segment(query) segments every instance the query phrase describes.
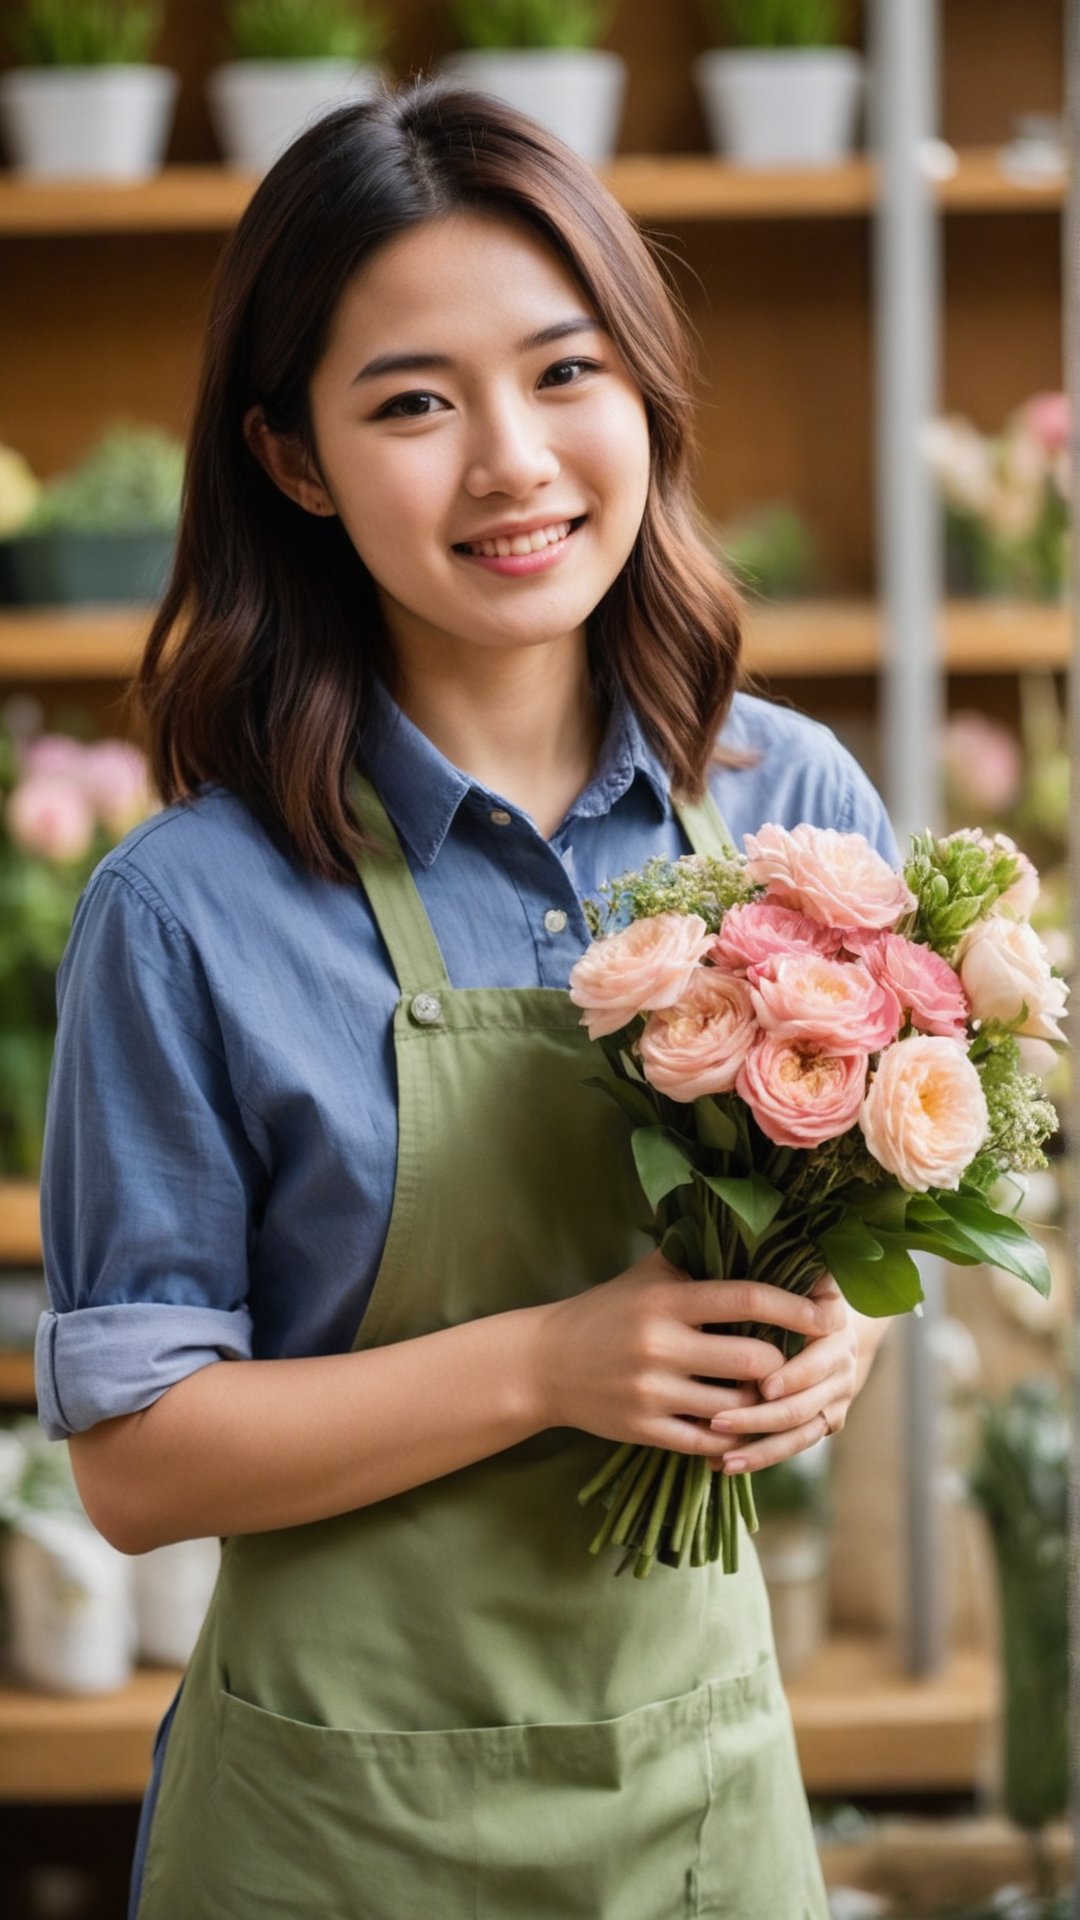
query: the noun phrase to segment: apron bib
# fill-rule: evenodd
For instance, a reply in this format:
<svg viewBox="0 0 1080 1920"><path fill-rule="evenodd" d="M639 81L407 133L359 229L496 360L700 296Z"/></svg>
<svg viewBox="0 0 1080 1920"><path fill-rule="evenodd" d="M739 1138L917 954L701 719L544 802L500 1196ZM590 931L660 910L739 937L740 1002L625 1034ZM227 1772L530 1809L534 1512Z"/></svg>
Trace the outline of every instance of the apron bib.
<svg viewBox="0 0 1080 1920"><path fill-rule="evenodd" d="M611 1451L609 1439L555 1428L430 1483L326 1521L225 1540L219 1580L175 1710L150 1837L137 1920L519 1920L829 1920L758 1558L744 1528L738 1573L655 1566L647 1582L614 1575L614 1553L588 1554L596 1516L575 1495ZM650 1250L625 1121L613 1103L580 1084L596 1067L579 1011L559 989L454 989L392 824L369 783L355 773L354 799L367 828L389 851L364 855L357 867L401 988L394 1019L399 1131L395 1191L385 1251L353 1350L401 1341L487 1314L568 1297L614 1276ZM677 810L695 852L718 852L731 844L713 802Z"/></svg>

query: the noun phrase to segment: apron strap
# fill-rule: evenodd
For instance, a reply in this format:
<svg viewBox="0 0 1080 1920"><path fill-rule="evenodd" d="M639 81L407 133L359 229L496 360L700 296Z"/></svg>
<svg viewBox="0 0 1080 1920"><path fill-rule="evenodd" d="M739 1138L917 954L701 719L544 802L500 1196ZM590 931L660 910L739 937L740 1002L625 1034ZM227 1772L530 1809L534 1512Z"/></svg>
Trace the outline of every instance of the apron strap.
<svg viewBox="0 0 1080 1920"><path fill-rule="evenodd" d="M367 849L357 857L357 868L390 956L402 995L450 990L451 985L445 963L394 827L371 781L355 765L350 772L350 795L365 832L385 844L385 853Z"/></svg>
<svg viewBox="0 0 1080 1920"><path fill-rule="evenodd" d="M673 803L675 812L689 839L693 854L719 856L737 853L734 841L709 789L699 803Z"/></svg>

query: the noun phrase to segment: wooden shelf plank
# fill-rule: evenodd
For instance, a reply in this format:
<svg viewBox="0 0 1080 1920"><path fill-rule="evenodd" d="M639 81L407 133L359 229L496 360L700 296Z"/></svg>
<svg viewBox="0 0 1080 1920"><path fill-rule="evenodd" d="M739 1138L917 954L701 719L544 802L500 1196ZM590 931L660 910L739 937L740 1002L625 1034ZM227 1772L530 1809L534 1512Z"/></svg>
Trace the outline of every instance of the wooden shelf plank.
<svg viewBox="0 0 1080 1920"><path fill-rule="evenodd" d="M805 1782L809 1793L970 1790L983 1775L987 1742L993 1737L998 1702L990 1657L973 1651L954 1652L942 1677L916 1681L901 1674L889 1649L866 1637L840 1636L829 1642L788 1689ZM140 1797L148 1777L153 1736L179 1682L178 1672L146 1669L121 1691L92 1698L54 1697L0 1685L0 1801L99 1801Z"/></svg>
<svg viewBox="0 0 1080 1920"><path fill-rule="evenodd" d="M0 1264L39 1263L41 1259L41 1246L38 1184L30 1180L0 1180Z"/></svg>
<svg viewBox="0 0 1080 1920"><path fill-rule="evenodd" d="M80 609L54 608L3 609L0 613L0 680L127 679L135 669L149 626L149 611L136 607ZM749 670L771 677L833 677L877 671L880 664L881 609L874 601L840 599L748 606L744 655ZM957 600L944 604L942 624L947 668L955 674L1014 672L1021 669L1065 669L1070 645L1068 609L1062 604Z"/></svg>
<svg viewBox="0 0 1080 1920"><path fill-rule="evenodd" d="M746 168L709 154L628 154L615 157L600 173L616 196L637 219L650 220L813 218L864 215L876 201L876 161L862 152L837 165L818 168ZM78 233L225 232L235 223L255 189L255 178L219 166L168 167L150 180L136 183L26 181L0 170L0 235L27 237ZM1064 205L1065 176L1020 181L1002 171L997 148L960 149L954 176L937 184L938 201L945 213L1053 210Z"/></svg>

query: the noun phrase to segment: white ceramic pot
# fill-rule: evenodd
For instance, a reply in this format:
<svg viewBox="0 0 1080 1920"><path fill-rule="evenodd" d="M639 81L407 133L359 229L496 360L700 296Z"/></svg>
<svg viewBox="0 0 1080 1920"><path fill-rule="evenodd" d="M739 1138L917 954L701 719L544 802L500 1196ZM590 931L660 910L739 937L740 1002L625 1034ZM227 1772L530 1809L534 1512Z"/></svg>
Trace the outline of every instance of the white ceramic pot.
<svg viewBox="0 0 1080 1920"><path fill-rule="evenodd" d="M44 1511L23 1516L7 1542L6 1561L11 1663L16 1679L30 1687L55 1693L94 1694L116 1690L128 1682L134 1669L135 1633L130 1560L110 1546L83 1515Z"/></svg>
<svg viewBox="0 0 1080 1920"><path fill-rule="evenodd" d="M175 1542L134 1558L134 1586L138 1658L148 1664L186 1666L197 1641L215 1585L220 1564L220 1542L216 1537Z"/></svg>
<svg viewBox="0 0 1080 1920"><path fill-rule="evenodd" d="M343 59L280 60L231 61L210 72L205 82L208 107L217 139L229 169L261 175L308 125L345 100L369 97L384 72L376 65L359 65Z"/></svg>
<svg viewBox="0 0 1080 1920"><path fill-rule="evenodd" d="M550 49L464 50L440 61L437 76L492 95L544 125L594 166L609 161L617 146L625 93L627 68L620 56L604 50L564 48Z"/></svg>
<svg viewBox="0 0 1080 1920"><path fill-rule="evenodd" d="M145 65L117 65L91 68L13 68L0 77L0 126L15 174L29 179L94 178L135 181L155 174L161 167L172 126L179 85L179 74L165 68Z"/></svg>
<svg viewBox="0 0 1080 1920"><path fill-rule="evenodd" d="M693 72L712 146L739 165L754 167L831 165L849 155L854 146L857 116L864 92L864 60L849 48L707 50L694 61Z"/></svg>

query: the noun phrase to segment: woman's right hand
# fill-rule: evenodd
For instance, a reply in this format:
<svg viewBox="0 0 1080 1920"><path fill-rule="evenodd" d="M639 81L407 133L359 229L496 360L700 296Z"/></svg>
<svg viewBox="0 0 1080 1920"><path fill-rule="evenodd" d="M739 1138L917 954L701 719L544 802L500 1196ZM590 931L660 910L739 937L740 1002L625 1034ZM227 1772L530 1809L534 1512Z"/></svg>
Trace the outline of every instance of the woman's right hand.
<svg viewBox="0 0 1080 1920"><path fill-rule="evenodd" d="M744 1280L692 1280L655 1250L613 1279L536 1310L542 1317L537 1340L538 1388L545 1426L570 1426L607 1438L717 1458L737 1444L734 1436L711 1432L708 1423L715 1413L759 1402L758 1383L784 1362L780 1348L761 1338L705 1332L703 1327L725 1321L777 1325L808 1336L821 1332L821 1308L812 1301L769 1284ZM721 1380L741 1382L733 1387L709 1383Z"/></svg>

